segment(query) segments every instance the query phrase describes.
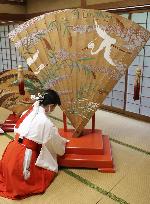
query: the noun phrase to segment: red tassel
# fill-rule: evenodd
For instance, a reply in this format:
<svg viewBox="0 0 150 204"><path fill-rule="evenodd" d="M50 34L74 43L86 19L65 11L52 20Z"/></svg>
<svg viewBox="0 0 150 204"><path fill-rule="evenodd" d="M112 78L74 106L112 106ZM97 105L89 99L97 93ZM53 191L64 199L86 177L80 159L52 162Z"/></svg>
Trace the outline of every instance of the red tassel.
<svg viewBox="0 0 150 204"><path fill-rule="evenodd" d="M24 80L23 69L20 65L18 68L18 81L19 91L20 95L25 95L24 86Z"/></svg>
<svg viewBox="0 0 150 204"><path fill-rule="evenodd" d="M139 100L140 96L139 98L140 88L140 82L141 70L142 69L138 68L136 69L136 73L134 85L134 96L133 97L134 101L137 100Z"/></svg>
<svg viewBox="0 0 150 204"><path fill-rule="evenodd" d="M25 95L24 86L24 81L20 81L19 84L19 91L20 95Z"/></svg>

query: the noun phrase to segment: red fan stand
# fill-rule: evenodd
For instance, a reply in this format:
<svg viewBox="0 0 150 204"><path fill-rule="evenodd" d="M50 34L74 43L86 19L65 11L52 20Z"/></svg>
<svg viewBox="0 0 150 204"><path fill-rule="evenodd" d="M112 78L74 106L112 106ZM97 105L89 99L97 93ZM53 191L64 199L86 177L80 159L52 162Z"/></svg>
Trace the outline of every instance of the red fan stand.
<svg viewBox="0 0 150 204"><path fill-rule="evenodd" d="M14 127L16 123L19 118L19 116L17 116L14 112L12 115L11 113L2 125L1 127L4 132L13 132L14 131Z"/></svg>
<svg viewBox="0 0 150 204"><path fill-rule="evenodd" d="M59 132L65 138L70 140L67 144L66 148L66 152L64 156L59 157L58 160L59 166L69 167L76 168L74 167L83 168L88 168L97 169L102 172L113 173L115 172L112 156L110 143L109 138L107 135L102 135L102 131L97 129L95 129L95 113L92 119L92 130L90 129L85 129L82 134L82 136L77 138L73 137L73 129L67 129L67 125L66 116L67 115L63 114L64 129L60 129Z"/></svg>

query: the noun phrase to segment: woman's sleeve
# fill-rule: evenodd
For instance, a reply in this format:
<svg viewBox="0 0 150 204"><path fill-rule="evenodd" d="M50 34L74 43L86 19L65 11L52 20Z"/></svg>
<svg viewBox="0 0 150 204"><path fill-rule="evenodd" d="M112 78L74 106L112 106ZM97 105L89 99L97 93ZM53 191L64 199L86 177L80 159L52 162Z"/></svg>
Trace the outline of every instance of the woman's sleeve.
<svg viewBox="0 0 150 204"><path fill-rule="evenodd" d="M50 133L50 138L46 144L46 146L50 152L54 152L54 153L62 156L65 152L66 143L70 141L66 139L60 136L60 135L57 128L54 125L52 128L51 126Z"/></svg>

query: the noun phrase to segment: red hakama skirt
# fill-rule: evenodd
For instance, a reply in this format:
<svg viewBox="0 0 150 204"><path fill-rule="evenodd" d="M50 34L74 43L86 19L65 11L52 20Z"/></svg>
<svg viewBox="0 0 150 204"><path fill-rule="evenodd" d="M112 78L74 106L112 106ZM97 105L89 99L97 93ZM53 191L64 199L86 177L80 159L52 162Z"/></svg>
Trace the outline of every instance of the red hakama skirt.
<svg viewBox="0 0 150 204"><path fill-rule="evenodd" d="M38 144L32 141L25 138L24 138L22 143L20 144L18 141L18 136L17 134L15 140L11 141L6 148L3 154L2 159L0 162L0 196L1 196L12 199L20 199L36 194L43 193L53 180L56 174L55 172L48 170L42 168L35 165L41 146L41 145ZM23 164L25 152L26 148L32 149L32 156L30 166L30 177L26 180L24 179L23 172Z"/></svg>

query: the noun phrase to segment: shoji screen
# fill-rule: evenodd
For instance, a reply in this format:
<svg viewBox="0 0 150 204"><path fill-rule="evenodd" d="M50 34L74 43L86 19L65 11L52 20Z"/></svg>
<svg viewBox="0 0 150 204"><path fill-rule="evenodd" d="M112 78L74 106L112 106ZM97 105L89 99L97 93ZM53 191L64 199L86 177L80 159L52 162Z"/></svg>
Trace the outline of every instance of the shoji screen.
<svg viewBox="0 0 150 204"><path fill-rule="evenodd" d="M16 25L0 25L0 71L8 70L13 69L15 69L19 66L17 65L21 65L25 68L27 68L27 65L23 58L21 58L18 52L14 46L14 45L10 43L8 36L8 34Z"/></svg>
<svg viewBox="0 0 150 204"><path fill-rule="evenodd" d="M150 39L145 46L140 52L131 65L126 76L123 77L121 79L117 84L112 91L107 97L103 104L107 106L110 106L115 107L122 110L131 112L146 116L150 116ZM146 12L142 13L135 13L131 14L131 20L139 24L144 27L150 31L150 12ZM133 100L134 86L135 71L138 66L140 66L142 71L141 78L141 83L140 100L135 101ZM126 77L127 81L127 91L125 88L125 77ZM128 14L124 14L123 16L127 18L128 18Z"/></svg>

